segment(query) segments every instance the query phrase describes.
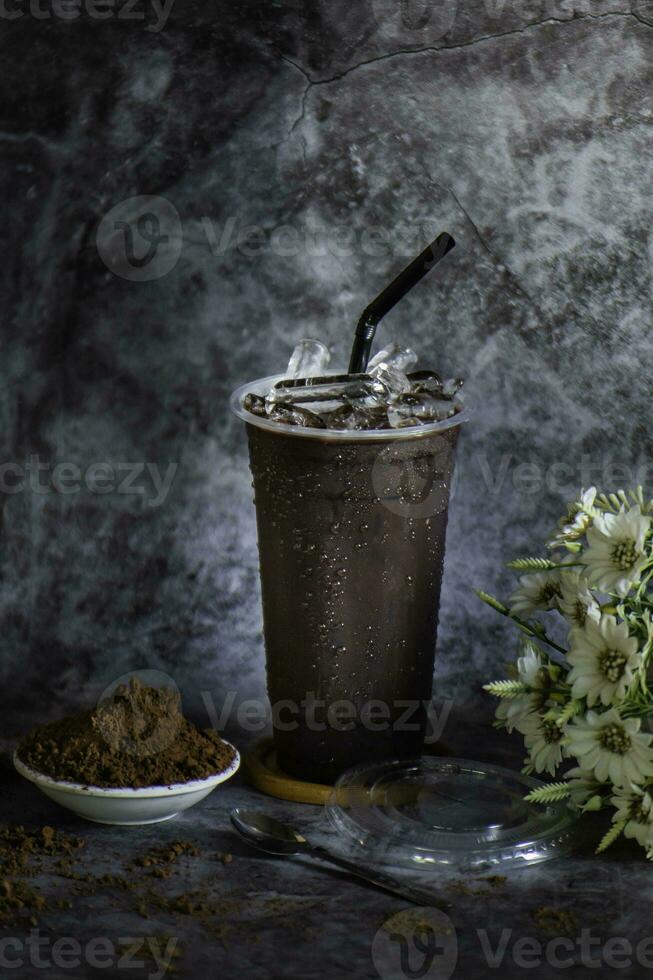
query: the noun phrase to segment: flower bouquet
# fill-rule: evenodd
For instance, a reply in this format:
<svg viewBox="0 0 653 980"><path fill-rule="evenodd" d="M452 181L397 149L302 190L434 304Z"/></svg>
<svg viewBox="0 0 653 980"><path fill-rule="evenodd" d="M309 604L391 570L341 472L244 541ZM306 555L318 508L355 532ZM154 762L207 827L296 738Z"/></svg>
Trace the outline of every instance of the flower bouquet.
<svg viewBox="0 0 653 980"><path fill-rule="evenodd" d="M495 725L522 733L527 751L524 772L554 775L564 760L573 759L577 765L565 773L563 779L531 792L526 799L542 804L568 798L584 812L613 807L611 828L599 843L597 852L603 851L621 834L637 840L653 860L653 752L649 721L653 716L653 689L649 689L648 675L653 645L653 583L647 592L653 576L653 501L645 501L641 486L634 491L600 494L592 487L571 503L547 545L552 557L516 559L507 565L524 573L507 606L483 591L477 593L482 600L513 621L523 634L521 654L507 679L484 685L486 691L499 698ZM567 649L554 640L534 614L548 611L560 613L568 625Z"/></svg>

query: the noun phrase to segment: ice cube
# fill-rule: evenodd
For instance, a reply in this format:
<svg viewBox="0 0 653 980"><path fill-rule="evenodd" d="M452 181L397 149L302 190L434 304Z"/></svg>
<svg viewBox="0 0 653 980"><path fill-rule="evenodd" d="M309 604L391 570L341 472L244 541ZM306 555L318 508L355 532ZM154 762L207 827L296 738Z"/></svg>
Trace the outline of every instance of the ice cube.
<svg viewBox="0 0 653 980"><path fill-rule="evenodd" d="M405 372L416 365L418 359L417 354L410 348L394 342L381 350L368 363L368 371L384 363Z"/></svg>
<svg viewBox="0 0 653 980"><path fill-rule="evenodd" d="M355 405L350 403L341 405L335 410L322 416L323 420L328 428L343 430L361 430L369 427L367 414Z"/></svg>
<svg viewBox="0 0 653 980"><path fill-rule="evenodd" d="M442 381L442 393L445 398L453 398L458 391L462 386L464 382L463 379L457 378L453 378Z"/></svg>
<svg viewBox="0 0 653 980"><path fill-rule="evenodd" d="M260 417L264 417L267 416L265 399L261 396L253 393L248 393L243 400L243 408L249 412Z"/></svg>
<svg viewBox="0 0 653 980"><path fill-rule="evenodd" d="M361 406L360 411L361 416L365 419L365 425L361 428L372 429L389 429L389 424L386 404L380 406L370 407Z"/></svg>
<svg viewBox="0 0 653 980"><path fill-rule="evenodd" d="M409 379L412 383L414 392L419 393L425 392L436 395L442 395L442 380L436 372L432 371L419 371L408 374Z"/></svg>
<svg viewBox="0 0 653 980"><path fill-rule="evenodd" d="M325 428L325 424L321 417L307 409L294 405L274 405L268 413L268 417L274 421L287 424L311 428Z"/></svg>
<svg viewBox="0 0 653 980"><path fill-rule="evenodd" d="M442 421L454 415L460 407L450 400L436 397L428 393L409 393L394 401L388 408L388 419L393 428L433 421ZM409 419L419 421L409 421Z"/></svg>
<svg viewBox="0 0 653 980"><path fill-rule="evenodd" d="M385 406L376 406L372 408L362 407L360 403L340 406L337 411L331 413L327 416L322 416L328 428L344 430L369 430L388 429L389 425L387 413Z"/></svg>
<svg viewBox="0 0 653 980"><path fill-rule="evenodd" d="M311 383L304 385L296 385L292 383L280 382L271 389L266 398L266 404L268 412L276 404L324 402L336 399L342 403L353 400L372 398L385 393L385 386L376 379L366 375L339 376L308 379Z"/></svg>
<svg viewBox="0 0 653 980"><path fill-rule="evenodd" d="M288 364L287 375L292 378L305 378L323 374L330 361L330 351L322 342L309 338L303 338L296 344Z"/></svg>
<svg viewBox="0 0 653 980"><path fill-rule="evenodd" d="M412 384L405 373L401 369L386 362L381 362L371 369L370 374L379 382L383 385L387 393L387 397L391 400L405 392L409 392L412 388Z"/></svg>
<svg viewBox="0 0 653 980"><path fill-rule="evenodd" d="M388 417L389 423L392 428L404 428L418 426L425 421L409 415L405 417L402 415L398 415L394 413L393 409L388 409Z"/></svg>

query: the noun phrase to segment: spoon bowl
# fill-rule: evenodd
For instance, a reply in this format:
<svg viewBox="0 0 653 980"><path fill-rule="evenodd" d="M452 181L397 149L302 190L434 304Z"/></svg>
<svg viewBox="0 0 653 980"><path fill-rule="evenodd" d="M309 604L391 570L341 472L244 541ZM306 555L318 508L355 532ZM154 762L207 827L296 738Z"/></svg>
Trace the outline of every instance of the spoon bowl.
<svg viewBox="0 0 653 980"><path fill-rule="evenodd" d="M291 854L298 853L309 848L307 840L292 826L275 819L260 811L251 811L235 808L230 815L232 824L242 837L260 849L272 854Z"/></svg>

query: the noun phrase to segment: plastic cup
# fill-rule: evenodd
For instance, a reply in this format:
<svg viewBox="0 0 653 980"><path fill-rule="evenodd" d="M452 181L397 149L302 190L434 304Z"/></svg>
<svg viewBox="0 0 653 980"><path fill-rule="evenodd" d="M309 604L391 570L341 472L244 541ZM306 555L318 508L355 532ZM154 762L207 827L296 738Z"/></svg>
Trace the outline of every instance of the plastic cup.
<svg viewBox="0 0 653 980"><path fill-rule="evenodd" d="M301 428L254 416L241 405L246 393L265 394L280 377L270 377L245 385L232 394L232 409L246 424L257 516L268 692L272 706L273 728L278 764L285 773L297 778L330 784L351 765L383 759L419 756L423 744L427 706L431 696L449 498L456 444L464 412L444 421L404 429L348 431Z"/></svg>

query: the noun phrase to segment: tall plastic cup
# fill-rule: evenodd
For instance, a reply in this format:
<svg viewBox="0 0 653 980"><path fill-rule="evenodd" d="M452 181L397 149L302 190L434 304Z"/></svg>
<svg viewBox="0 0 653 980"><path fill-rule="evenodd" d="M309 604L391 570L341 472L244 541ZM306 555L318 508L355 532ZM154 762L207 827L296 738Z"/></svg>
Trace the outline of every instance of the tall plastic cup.
<svg viewBox="0 0 653 980"><path fill-rule="evenodd" d="M271 705L278 765L291 776L329 784L343 771L356 763L420 755L431 694L449 499L456 444L463 413L441 422L394 430L341 431L301 428L249 414L241 404L246 393L265 394L279 378L271 377L244 386L232 395L232 409L246 422L257 517L268 691Z"/></svg>

